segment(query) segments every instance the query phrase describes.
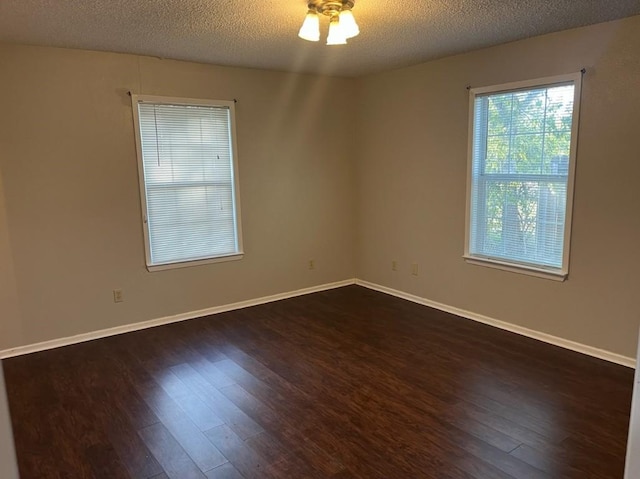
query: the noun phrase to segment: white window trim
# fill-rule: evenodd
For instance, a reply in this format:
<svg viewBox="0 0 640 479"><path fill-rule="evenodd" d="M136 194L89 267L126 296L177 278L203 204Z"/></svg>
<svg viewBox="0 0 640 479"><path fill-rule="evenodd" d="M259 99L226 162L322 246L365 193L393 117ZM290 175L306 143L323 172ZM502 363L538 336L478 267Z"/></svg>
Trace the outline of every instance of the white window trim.
<svg viewBox="0 0 640 479"><path fill-rule="evenodd" d="M469 109L467 165L467 194L465 224L465 248L463 258L467 263L477 265L559 281L563 281L568 277L570 252L576 162L582 80L582 72L574 73L484 87L473 88L469 89ZM563 84L574 83L574 96L567 189L562 267L558 269L501 260L501 259L471 254L469 248L471 232L471 205L474 129L474 106L476 96L489 93L497 93Z"/></svg>
<svg viewBox="0 0 640 479"><path fill-rule="evenodd" d="M235 101L185 98L148 95L131 94L138 169L139 188L141 204L141 222L143 227L146 269L151 272L238 260L242 259L244 255L242 234L237 151L237 143L235 109ZM179 261L163 263L152 263L149 233L147 222L147 206L144 167L142 159L142 148L138 107L138 103L147 103L177 105L190 105L228 107L230 114L230 123L232 156L233 188L235 211L235 226L237 233L238 252L231 254L184 261Z"/></svg>

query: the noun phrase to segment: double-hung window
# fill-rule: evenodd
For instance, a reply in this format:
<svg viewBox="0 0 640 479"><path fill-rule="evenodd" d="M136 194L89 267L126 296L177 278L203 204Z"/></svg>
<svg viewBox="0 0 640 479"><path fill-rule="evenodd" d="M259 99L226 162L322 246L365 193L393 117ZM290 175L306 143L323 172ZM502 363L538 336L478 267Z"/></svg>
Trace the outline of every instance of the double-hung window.
<svg viewBox="0 0 640 479"><path fill-rule="evenodd" d="M132 95L138 161L147 269L155 270L242 258L242 243L240 225L234 107L234 101L197 100L138 95Z"/></svg>
<svg viewBox="0 0 640 479"><path fill-rule="evenodd" d="M581 80L581 73L563 76L470 90L470 125L466 241L465 258L470 262L561 280L567 276L568 270L571 218Z"/></svg>

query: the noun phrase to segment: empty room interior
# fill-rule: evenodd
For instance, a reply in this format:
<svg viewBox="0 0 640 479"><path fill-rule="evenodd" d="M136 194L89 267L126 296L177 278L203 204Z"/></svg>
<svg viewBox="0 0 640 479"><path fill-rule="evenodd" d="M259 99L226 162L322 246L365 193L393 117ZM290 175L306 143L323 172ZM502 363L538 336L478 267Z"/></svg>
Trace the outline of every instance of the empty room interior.
<svg viewBox="0 0 640 479"><path fill-rule="evenodd" d="M309 0L252 2L210 0L104 1L2 0L0 14L0 478L213 479L377 479L640 479L640 394L636 372L639 327L640 209L640 4L636 1Z"/></svg>

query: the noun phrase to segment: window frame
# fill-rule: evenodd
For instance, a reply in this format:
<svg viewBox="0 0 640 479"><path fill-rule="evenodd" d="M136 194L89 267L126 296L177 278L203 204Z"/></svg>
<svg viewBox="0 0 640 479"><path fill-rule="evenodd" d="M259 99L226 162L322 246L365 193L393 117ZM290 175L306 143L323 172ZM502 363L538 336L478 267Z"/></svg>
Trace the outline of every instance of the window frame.
<svg viewBox="0 0 640 479"><path fill-rule="evenodd" d="M242 259L244 255L241 216L239 185L236 124L235 109L235 100L222 100L202 99L136 94L131 93L138 173L138 177L141 206L141 220L144 239L146 269L151 272L238 260ZM233 177L231 182L234 214L234 224L236 235L237 251L233 253L189 260L179 260L160 263L153 263L151 256L151 248L148 218L147 189L142 152L142 146L138 105L141 103L216 107L228 108L229 112L231 161L232 165L231 172Z"/></svg>
<svg viewBox="0 0 640 479"><path fill-rule="evenodd" d="M582 72L566 74L469 89L469 109L467 165L467 179L464 259L467 263L477 265L559 281L564 281L568 277L570 252L575 177L580 111L580 104L582 84ZM475 101L478 96L528 90L544 87L567 85L574 84L574 95L566 195L565 216L562 263L561 268L556 268L508 260L501 258L475 254L470 253L470 244L472 232L471 218L473 170L473 152L475 125Z"/></svg>

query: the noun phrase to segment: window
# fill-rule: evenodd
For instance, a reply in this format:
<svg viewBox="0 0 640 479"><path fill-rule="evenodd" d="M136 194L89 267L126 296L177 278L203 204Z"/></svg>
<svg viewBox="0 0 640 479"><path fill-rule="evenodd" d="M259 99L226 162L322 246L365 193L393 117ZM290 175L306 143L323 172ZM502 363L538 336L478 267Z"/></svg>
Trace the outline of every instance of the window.
<svg viewBox="0 0 640 479"><path fill-rule="evenodd" d="M237 164L235 138L234 102L187 99L132 95L137 149L147 268L151 271L242 258L237 178Z"/></svg>
<svg viewBox="0 0 640 479"><path fill-rule="evenodd" d="M468 262L487 265L549 278L563 280L568 273L569 245L581 77L579 73L564 76L471 90L467 222L465 258Z"/></svg>

